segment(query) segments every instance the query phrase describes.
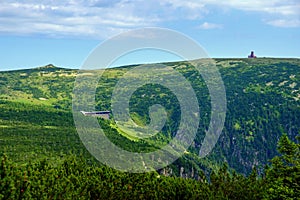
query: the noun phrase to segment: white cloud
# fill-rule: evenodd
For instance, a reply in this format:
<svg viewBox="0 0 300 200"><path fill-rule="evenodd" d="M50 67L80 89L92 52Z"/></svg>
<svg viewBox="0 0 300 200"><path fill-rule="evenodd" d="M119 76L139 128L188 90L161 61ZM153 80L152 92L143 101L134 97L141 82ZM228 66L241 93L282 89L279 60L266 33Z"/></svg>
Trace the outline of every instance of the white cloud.
<svg viewBox="0 0 300 200"><path fill-rule="evenodd" d="M128 29L145 26L153 26L155 21L155 17L148 19L144 16L138 16L133 10L133 4L129 3L123 3L123 1L115 1L110 7L103 1L70 1L50 1L46 5L44 1L30 1L6 3L0 1L0 32L16 34L42 34L54 36L75 36L79 35L89 37L106 37L123 31ZM106 5L101 7L104 3Z"/></svg>
<svg viewBox="0 0 300 200"><path fill-rule="evenodd" d="M210 29L219 29L223 27L221 24L217 24L205 22L198 27L198 28L207 30Z"/></svg>
<svg viewBox="0 0 300 200"><path fill-rule="evenodd" d="M148 26L161 26L168 21L178 22L186 20L201 20L210 14L210 9L217 7L221 9L235 9L250 12L255 12L262 13L264 18L268 19L265 23L273 26L284 27L299 27L299 15L300 5L298 0L271 0L267 1L257 0L229 0L225 1L213 0L153 0L149 1L143 0L53 0L7 0L5 1L0 1L0 33L13 34L44 34L53 37L59 37L72 36L105 38L129 29ZM221 28L220 24L214 24L206 22L199 27L206 29Z"/></svg>
<svg viewBox="0 0 300 200"><path fill-rule="evenodd" d="M289 28L300 27L300 20L289 20L280 19L276 20L268 21L266 23L271 25L274 26L278 27Z"/></svg>
<svg viewBox="0 0 300 200"><path fill-rule="evenodd" d="M256 12L262 15L271 19L267 21L265 20L261 20L270 25L280 27L300 27L298 22L300 18L300 4L299 0L284 0L286 1L278 0L270 0L266 1L258 0L229 0L225 1L213 0L204 0L207 5L213 5L225 8L229 8L249 12Z"/></svg>
<svg viewBox="0 0 300 200"><path fill-rule="evenodd" d="M218 5L222 7L229 7L240 10L247 11L252 11L269 13L286 14L295 14L299 13L299 1L297 0L284 0L286 1L278 0L270 0L266 1L258 0L229 0L225 1L213 0L205 0L203 1L207 4L214 5Z"/></svg>

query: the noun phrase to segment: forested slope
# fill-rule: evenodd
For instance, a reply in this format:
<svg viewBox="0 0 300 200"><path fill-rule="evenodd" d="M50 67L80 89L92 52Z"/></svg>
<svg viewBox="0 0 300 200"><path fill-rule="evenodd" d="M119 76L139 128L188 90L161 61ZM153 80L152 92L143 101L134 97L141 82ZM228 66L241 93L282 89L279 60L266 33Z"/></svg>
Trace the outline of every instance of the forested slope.
<svg viewBox="0 0 300 200"><path fill-rule="evenodd" d="M263 175L258 176L255 168L248 177L234 173L229 173L226 163L222 168L211 173L209 179L202 173L197 180L162 176L155 172L139 174L129 173L122 173L105 166L100 167L87 164L82 157L68 156L56 161L55 166L47 159L31 162L22 166L18 166L10 161L6 155L2 156L0 167L0 199L196 199L286 199L290 200L299 198L300 192L299 180L300 164L299 159L300 145L293 142L284 134L278 142L278 150L281 155L272 159L271 164L265 168Z"/></svg>
<svg viewBox="0 0 300 200"><path fill-rule="evenodd" d="M285 132L293 141L300 130L300 89L300 59L283 59L261 58L259 59L216 59L216 63L224 82L227 98L227 109L225 126L216 146L208 157L201 159L197 156L209 122L210 112L210 100L207 88L200 74L188 62L164 63L184 75L193 87L198 98L200 110L200 123L196 139L187 154L170 166L174 175L180 175L180 167L184 168L184 177L194 177L193 169L198 172L204 170L207 176L214 169L218 169L224 162L228 162L229 167L234 169L241 173L249 174L253 167L262 168L267 162L277 154L276 145L281 135ZM6 152L11 159L23 163L33 158L40 159L49 155L63 155L72 152L76 154L83 153L90 160L94 160L85 149L78 136L73 122L71 110L72 104L72 92L77 70L58 68L52 65L33 69L14 71L0 72L0 144L1 152ZM130 102L132 119L138 124L145 124L149 123L148 109L152 104L160 103L166 108L169 118L161 133L154 137L149 139L133 141L125 132L121 133L114 125L113 119L109 121L100 120L108 135L111 140L125 149L136 151L152 151L167 143L173 137L172 133L178 126L177 121L180 114L179 106L175 96L166 88L162 86L148 84L138 89L133 95ZM111 110L110 101L113 89L120 77L135 66L128 66L106 70L99 81L96 98L98 110Z"/></svg>

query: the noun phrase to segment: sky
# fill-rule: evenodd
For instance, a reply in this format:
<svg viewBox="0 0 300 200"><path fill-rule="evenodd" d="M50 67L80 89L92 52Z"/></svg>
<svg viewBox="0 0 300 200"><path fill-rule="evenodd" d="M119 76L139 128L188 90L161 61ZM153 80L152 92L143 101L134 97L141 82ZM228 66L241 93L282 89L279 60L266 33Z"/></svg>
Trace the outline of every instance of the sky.
<svg viewBox="0 0 300 200"><path fill-rule="evenodd" d="M213 0L85 0L0 0L0 71L36 67L51 64L61 67L74 68L79 68L88 56L99 44L115 35L134 29L148 27L158 27L171 29L184 34L193 39L205 49L210 58L245 58L253 49L258 57L285 57L300 58L300 0L229 0L225 1ZM173 57L167 55L146 51L142 53L137 53L119 61L119 65L150 62L171 61Z"/></svg>

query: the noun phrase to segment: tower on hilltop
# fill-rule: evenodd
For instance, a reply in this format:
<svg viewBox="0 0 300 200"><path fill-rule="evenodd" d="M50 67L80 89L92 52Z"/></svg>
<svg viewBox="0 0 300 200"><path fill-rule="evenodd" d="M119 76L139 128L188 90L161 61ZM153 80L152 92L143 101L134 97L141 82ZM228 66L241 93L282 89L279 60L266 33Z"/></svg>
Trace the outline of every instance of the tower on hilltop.
<svg viewBox="0 0 300 200"><path fill-rule="evenodd" d="M255 53L254 55L254 50L253 52L252 50L250 55L248 55L248 58L256 58Z"/></svg>

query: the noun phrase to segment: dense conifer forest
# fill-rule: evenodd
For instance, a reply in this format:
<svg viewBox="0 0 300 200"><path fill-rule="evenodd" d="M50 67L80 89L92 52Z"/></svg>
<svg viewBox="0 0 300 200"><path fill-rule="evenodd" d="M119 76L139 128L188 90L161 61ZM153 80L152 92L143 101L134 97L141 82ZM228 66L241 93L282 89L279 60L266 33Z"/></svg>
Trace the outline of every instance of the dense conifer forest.
<svg viewBox="0 0 300 200"><path fill-rule="evenodd" d="M216 63L225 85L227 102L226 122L220 137L212 152L207 157L200 159L198 154L210 120L210 101L208 89L200 74L187 62L163 63L182 74L191 84L198 99L201 119L195 140L183 156L163 169L148 173L139 174L120 172L100 163L86 150L77 133L72 114L72 94L77 70L60 68L52 65L26 70L0 72L0 152L1 156L0 175L0 199L297 199L300 195L299 135L300 131L300 59L259 58L257 59L216 59ZM174 137L173 133L178 127L180 112L179 102L168 88L155 84L147 84L135 91L130 100L130 115L137 125L145 125L150 122L149 107L155 104L164 105L168 118L162 130L153 137L138 140L133 134L121 131L114 122L113 115L110 120L97 119L110 141L126 150L134 152L151 152L167 144ZM111 110L110 106L113 89L121 76L136 66L126 66L106 70L99 81L96 94L96 110Z"/></svg>

